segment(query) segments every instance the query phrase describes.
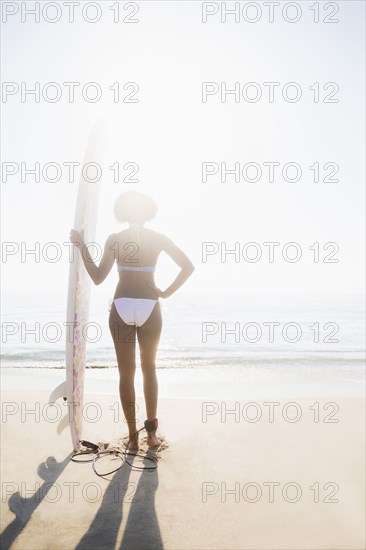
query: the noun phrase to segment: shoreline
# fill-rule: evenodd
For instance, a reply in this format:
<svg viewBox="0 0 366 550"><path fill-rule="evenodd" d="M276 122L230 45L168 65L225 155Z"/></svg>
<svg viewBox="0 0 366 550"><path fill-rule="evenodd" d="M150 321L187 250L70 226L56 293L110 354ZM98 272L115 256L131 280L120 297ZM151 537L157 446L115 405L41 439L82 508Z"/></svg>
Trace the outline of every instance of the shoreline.
<svg viewBox="0 0 366 550"><path fill-rule="evenodd" d="M273 368L259 367L254 368L238 367L206 367L201 366L188 368L167 368L157 369L160 398L193 399L221 399L266 398L277 397L286 398L326 397L330 396L342 398L364 398L364 385L363 372L358 372L358 378L343 376L332 376L326 371L317 370L315 374L311 369L301 369L295 368L277 371ZM66 378L66 369L17 367L6 367L1 369L1 391L13 391L30 389L51 391ZM90 368L85 369L85 393L108 395L118 394L119 375L117 367L109 367L100 369ZM138 365L135 379L136 395L141 398L143 394L142 371Z"/></svg>

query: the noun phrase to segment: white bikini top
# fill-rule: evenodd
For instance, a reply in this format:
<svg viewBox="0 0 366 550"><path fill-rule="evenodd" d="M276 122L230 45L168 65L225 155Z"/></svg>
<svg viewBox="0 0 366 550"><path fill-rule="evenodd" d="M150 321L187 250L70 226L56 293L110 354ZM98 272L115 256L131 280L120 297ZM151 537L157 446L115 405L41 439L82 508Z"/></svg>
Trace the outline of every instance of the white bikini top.
<svg viewBox="0 0 366 550"><path fill-rule="evenodd" d="M155 269L155 267L148 267L128 266L123 266L117 265L117 270L118 272L125 271L134 271L149 272L154 273Z"/></svg>

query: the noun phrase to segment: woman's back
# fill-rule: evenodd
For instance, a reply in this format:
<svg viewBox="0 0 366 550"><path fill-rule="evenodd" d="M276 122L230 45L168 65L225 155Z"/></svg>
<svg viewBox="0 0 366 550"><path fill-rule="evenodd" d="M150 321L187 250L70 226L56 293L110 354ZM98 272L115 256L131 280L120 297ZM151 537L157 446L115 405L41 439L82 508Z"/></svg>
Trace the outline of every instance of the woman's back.
<svg viewBox="0 0 366 550"><path fill-rule="evenodd" d="M166 238L164 235L141 226L139 229L129 228L120 232L115 234L116 240L115 246L116 258L116 264L123 266L131 266L142 267L147 266L151 267L156 265L157 260L160 253L163 249Z"/></svg>
<svg viewBox="0 0 366 550"><path fill-rule="evenodd" d="M146 267L155 268L159 254L164 250L164 246L168 240L164 235L142 227L137 228L129 228L114 235L114 241L112 246L115 253L115 258L119 274L119 282L116 289L115 297L147 298L156 299L156 294L149 284L154 286L154 272L141 270Z"/></svg>

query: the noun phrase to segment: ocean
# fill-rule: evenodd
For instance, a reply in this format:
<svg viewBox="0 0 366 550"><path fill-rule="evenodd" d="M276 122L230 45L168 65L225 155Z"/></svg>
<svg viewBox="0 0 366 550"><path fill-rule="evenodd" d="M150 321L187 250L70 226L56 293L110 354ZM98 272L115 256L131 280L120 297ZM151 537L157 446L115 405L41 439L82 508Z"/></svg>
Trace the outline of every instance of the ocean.
<svg viewBox="0 0 366 550"><path fill-rule="evenodd" d="M193 368L197 366L240 366L265 365L275 367L280 364L295 367L316 365L325 368L362 368L365 347L364 300L363 295L298 295L210 294L199 294L179 296L179 291L173 298L161 301L163 313L163 327L157 359L157 368ZM15 367L65 368L65 342L68 332L66 325L66 299L61 293L41 294L27 293L23 291L5 295L2 300L2 367ZM102 296L92 297L88 327L84 327L84 335L87 342L87 367L115 367L117 365L112 339L108 328L109 300Z"/></svg>

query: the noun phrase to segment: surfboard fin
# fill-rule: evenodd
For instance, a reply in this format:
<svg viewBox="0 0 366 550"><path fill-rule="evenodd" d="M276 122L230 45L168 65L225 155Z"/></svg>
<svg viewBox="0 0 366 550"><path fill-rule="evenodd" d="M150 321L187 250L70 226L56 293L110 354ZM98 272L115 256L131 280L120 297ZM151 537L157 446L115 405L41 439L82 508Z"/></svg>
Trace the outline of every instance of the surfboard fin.
<svg viewBox="0 0 366 550"><path fill-rule="evenodd" d="M52 392L49 398L49 403L54 402L58 399L62 397L64 397L65 399L66 393L66 381L64 381L55 388Z"/></svg>
<svg viewBox="0 0 366 550"><path fill-rule="evenodd" d="M69 417L68 413L63 417L62 417L57 426L57 434L60 435L64 430L66 428L69 426Z"/></svg>

